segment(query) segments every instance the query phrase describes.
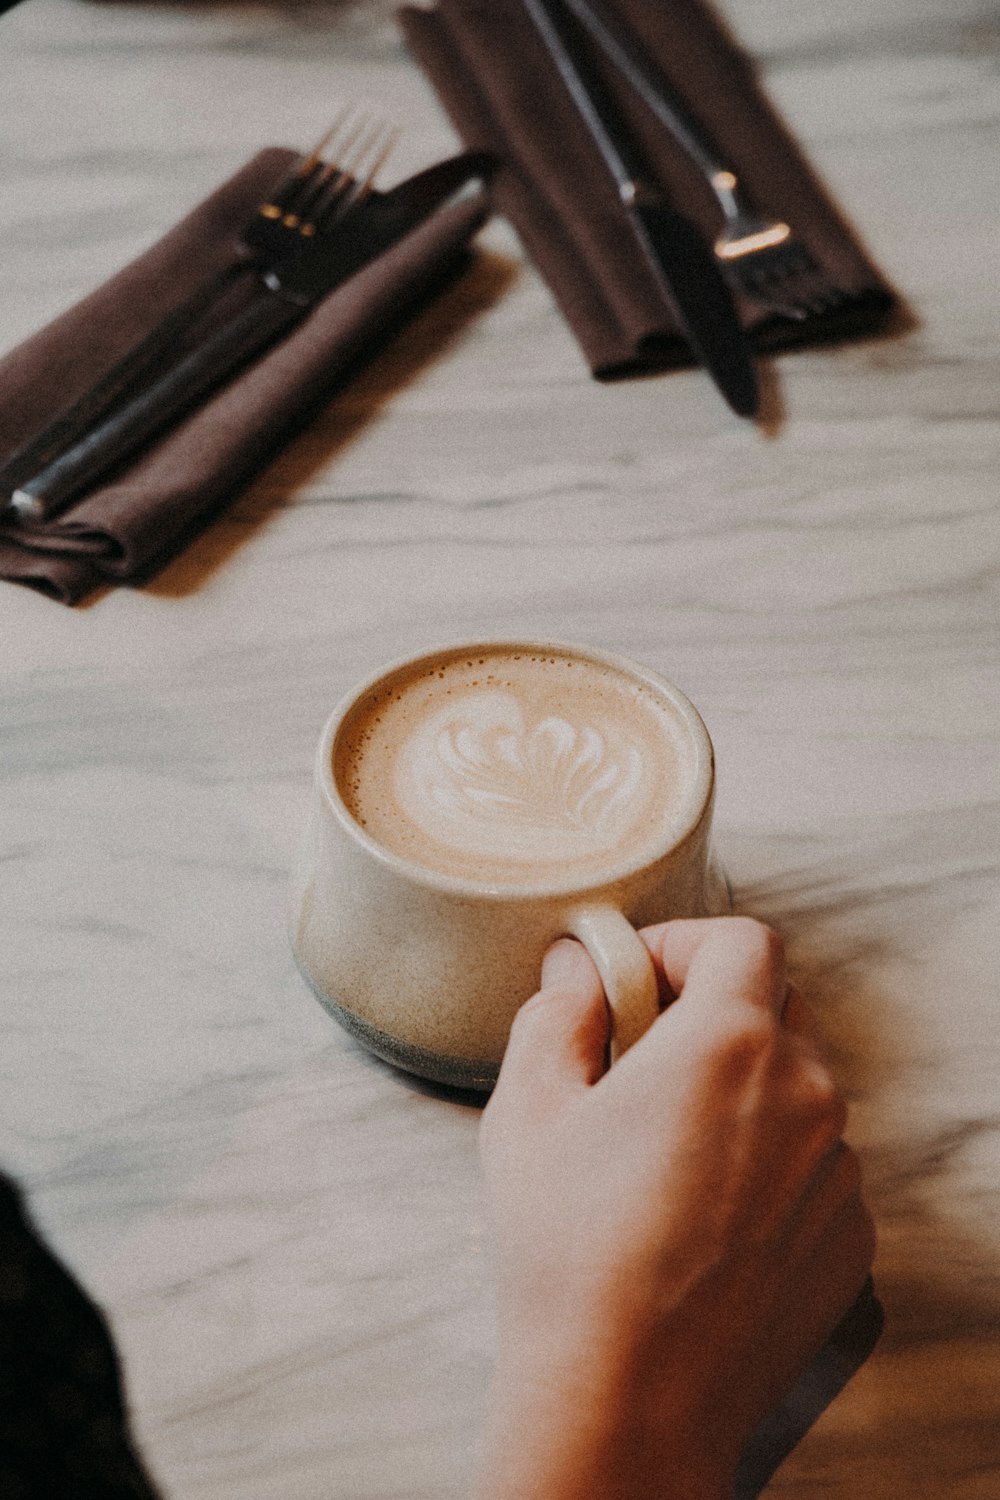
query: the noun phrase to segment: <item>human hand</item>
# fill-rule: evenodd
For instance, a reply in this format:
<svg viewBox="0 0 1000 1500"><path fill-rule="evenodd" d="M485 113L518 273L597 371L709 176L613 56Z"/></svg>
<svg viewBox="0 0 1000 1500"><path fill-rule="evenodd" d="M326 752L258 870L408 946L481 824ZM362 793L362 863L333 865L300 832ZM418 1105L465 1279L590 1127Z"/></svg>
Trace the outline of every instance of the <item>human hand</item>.
<svg viewBox="0 0 1000 1500"><path fill-rule="evenodd" d="M841 1140L847 1110L820 1055L803 999L787 985L781 944L771 930L747 918L670 922L643 932L669 1007L610 1072L603 1071L609 1019L597 973L583 948L568 939L555 945L544 961L542 990L518 1012L497 1086L482 1119L482 1158L496 1241L500 1347L479 1500L656 1500L716 1500L730 1493L737 1458L749 1434L830 1334L865 1282L874 1251L873 1226L860 1198L859 1162Z"/></svg>

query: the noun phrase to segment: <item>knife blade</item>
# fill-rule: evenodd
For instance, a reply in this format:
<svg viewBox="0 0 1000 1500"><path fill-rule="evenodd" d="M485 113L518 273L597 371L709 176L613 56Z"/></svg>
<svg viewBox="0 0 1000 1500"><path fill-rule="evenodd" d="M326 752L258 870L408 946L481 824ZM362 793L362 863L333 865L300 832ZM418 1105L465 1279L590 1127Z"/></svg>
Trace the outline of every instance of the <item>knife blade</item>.
<svg viewBox="0 0 1000 1500"><path fill-rule="evenodd" d="M648 179L636 148L601 80L596 76L556 0L523 0L524 6L615 183L639 247L669 297L690 347L733 410L743 417L754 417L759 409L760 393L749 341L740 321L733 298L710 248L695 225L669 204L661 190Z"/></svg>
<svg viewBox="0 0 1000 1500"><path fill-rule="evenodd" d="M420 226L435 211L470 194L483 192L495 165L488 153L470 151L439 161L386 192L370 191L362 204L325 236L303 237L297 253L284 259L279 268L259 277L259 295L178 362L123 403L44 468L13 491L7 506L19 522L38 525L65 510L82 490L128 458L294 329L317 303Z"/></svg>

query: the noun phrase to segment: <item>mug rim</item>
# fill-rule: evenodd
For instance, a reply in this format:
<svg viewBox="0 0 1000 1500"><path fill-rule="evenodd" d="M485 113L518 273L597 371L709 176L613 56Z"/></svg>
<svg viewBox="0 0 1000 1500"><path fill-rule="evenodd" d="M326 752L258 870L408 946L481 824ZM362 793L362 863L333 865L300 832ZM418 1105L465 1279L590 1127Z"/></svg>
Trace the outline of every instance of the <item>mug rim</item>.
<svg viewBox="0 0 1000 1500"><path fill-rule="evenodd" d="M314 771L314 787L345 833L368 855L406 881L449 895L487 902L533 901L603 892L654 867L667 856L682 849L702 823L712 804L715 779L714 747L707 728L696 706L674 682L652 669L620 653L566 640L500 636L471 639L458 638L426 646L382 665L343 693L324 723L317 750ZM371 690L397 673L443 657L495 650L553 652L611 668L646 685L678 711L691 736L695 757L689 797L678 815L664 830L663 840L640 859L622 861L587 880L490 883L437 870L391 850L367 832L349 810L338 787L332 762L336 735L351 709Z"/></svg>

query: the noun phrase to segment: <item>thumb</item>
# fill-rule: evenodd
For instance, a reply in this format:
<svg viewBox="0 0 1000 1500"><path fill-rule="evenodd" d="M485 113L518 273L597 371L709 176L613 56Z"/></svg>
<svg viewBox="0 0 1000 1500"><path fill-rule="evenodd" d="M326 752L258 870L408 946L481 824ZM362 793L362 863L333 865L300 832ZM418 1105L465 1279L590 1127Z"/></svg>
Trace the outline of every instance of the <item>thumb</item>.
<svg viewBox="0 0 1000 1500"><path fill-rule="evenodd" d="M519 1009L513 1024L496 1091L508 1097L522 1096L542 1105L571 1089L592 1084L604 1073L609 1021L606 1002L597 969L581 944L569 938L557 940L543 959L540 990Z"/></svg>

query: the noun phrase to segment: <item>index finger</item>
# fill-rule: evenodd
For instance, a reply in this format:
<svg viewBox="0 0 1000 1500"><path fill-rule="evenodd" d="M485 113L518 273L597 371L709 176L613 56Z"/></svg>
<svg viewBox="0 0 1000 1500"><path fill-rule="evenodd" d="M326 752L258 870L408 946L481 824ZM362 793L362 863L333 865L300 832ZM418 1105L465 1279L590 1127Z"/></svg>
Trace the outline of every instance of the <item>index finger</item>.
<svg viewBox="0 0 1000 1500"><path fill-rule="evenodd" d="M679 919L643 929L640 934L650 952L659 981L668 999L683 996L686 1004L710 1004L714 1012L735 1004L750 1004L770 1011L776 1018L781 1016L786 996L786 975L783 944L773 929L751 918L729 916L699 919Z"/></svg>

